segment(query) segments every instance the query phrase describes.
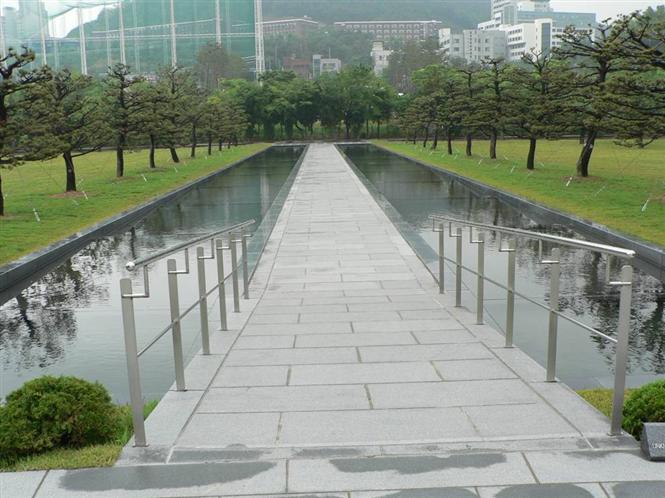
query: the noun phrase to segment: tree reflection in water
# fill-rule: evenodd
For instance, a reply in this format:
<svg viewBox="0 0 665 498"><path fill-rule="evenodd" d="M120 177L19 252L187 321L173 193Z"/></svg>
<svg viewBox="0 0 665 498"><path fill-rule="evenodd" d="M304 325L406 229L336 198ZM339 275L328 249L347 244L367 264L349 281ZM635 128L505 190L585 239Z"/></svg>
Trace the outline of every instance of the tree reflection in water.
<svg viewBox="0 0 665 498"><path fill-rule="evenodd" d="M75 340L77 335L77 325L74 309L88 306L92 300L108 300L108 288L103 277L109 271L113 255L120 243L120 238L107 238L92 242L77 254L56 267L0 308L0 321L3 325L0 334L0 361L4 367L11 365L18 369L49 366L61 359L66 352L66 344Z"/></svg>

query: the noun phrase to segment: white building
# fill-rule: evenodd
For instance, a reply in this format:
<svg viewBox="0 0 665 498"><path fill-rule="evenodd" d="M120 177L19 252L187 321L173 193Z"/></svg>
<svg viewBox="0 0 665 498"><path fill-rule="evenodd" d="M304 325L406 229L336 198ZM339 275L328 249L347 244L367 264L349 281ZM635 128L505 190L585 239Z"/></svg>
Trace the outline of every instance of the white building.
<svg viewBox="0 0 665 498"><path fill-rule="evenodd" d="M312 69L314 78L318 78L320 76L325 73L339 73L342 67L342 63L340 59L334 58L325 58L321 55L315 53L312 58L313 60Z"/></svg>
<svg viewBox="0 0 665 498"><path fill-rule="evenodd" d="M580 31L592 32L597 23L595 14L589 13L554 12L551 8L548 0L492 0L492 18L478 25L479 30L495 32L500 31L505 32L507 46L506 55L508 60L518 60L527 53L546 53L561 45L560 37L566 28L571 26Z"/></svg>
<svg viewBox="0 0 665 498"><path fill-rule="evenodd" d="M414 40L418 40L423 41L437 36L438 30L442 27L442 23L436 20L426 21L343 21L334 23L335 29L341 30L358 32L370 34L373 40L381 41L383 40L400 39L405 41Z"/></svg>
<svg viewBox="0 0 665 498"><path fill-rule="evenodd" d="M380 75L388 68L390 60L390 56L394 51L385 49L383 41L375 41L372 48L371 55L373 62L373 67L375 74Z"/></svg>
<svg viewBox="0 0 665 498"><path fill-rule="evenodd" d="M464 30L459 33L455 33L450 29L446 28L439 31L440 45L444 57L451 59L456 58L462 58L469 62L480 62L490 59L505 58L507 55L507 37L506 32L498 30L484 30L476 29Z"/></svg>

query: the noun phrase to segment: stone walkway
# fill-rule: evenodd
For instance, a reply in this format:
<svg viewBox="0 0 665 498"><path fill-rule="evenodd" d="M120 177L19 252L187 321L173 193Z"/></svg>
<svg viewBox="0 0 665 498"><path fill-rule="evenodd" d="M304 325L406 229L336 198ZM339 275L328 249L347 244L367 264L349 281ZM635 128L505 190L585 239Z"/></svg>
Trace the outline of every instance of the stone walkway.
<svg viewBox="0 0 665 498"><path fill-rule="evenodd" d="M12 475L1 481L7 497L34 496L55 497L103 496L107 497L273 495L288 493L324 493L329 497L550 497L665 496L665 466L643 461L632 438L609 438L608 421L564 385L545 383L543 369L518 349L504 349L502 336L489 327L475 325L472 313L452 307L448 296L439 296L434 280L332 144L311 145L264 254L251 287L253 300L243 303L243 313L233 317L232 332L215 334L211 357L196 356L187 372L189 392L169 392L148 421L148 449L127 448L116 468Z"/></svg>

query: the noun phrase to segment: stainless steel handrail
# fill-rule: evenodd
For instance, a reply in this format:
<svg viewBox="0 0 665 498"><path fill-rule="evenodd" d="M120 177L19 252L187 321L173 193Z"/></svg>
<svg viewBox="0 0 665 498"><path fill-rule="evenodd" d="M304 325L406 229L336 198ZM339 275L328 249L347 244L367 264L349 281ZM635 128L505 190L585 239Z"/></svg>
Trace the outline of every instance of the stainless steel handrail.
<svg viewBox="0 0 665 498"><path fill-rule="evenodd" d="M432 215L429 219L433 222L432 231L438 233L438 278L440 294L445 293L445 262L452 262L455 266L455 307L462 307L462 272L466 271L477 277L476 308L477 324L483 324L484 296L484 283L488 282L507 291L505 342L507 348L513 347L515 296L519 297L544 309L549 312L546 381L556 382L556 372L558 329L558 319L562 318L616 345L614 391L610 435L617 436L621 434L626 373L632 291L633 268L629 264L622 267L620 281L611 281L611 262L613 257L630 262L636 255L635 251L623 248L514 228L456 219L445 215ZM619 318L616 337L612 337L565 314L559 308L560 251L560 246L590 251L606 256L606 284L620 288ZM545 304L515 290L517 238L537 240L540 264L550 266L550 304ZM499 233L499 252L508 254L507 286L485 275L485 236L482 230ZM466 227L469 232L469 242L477 246L477 272L462 263L463 231ZM445 255L445 227L448 225L448 238L455 240L455 260ZM543 259L543 242L553 245L549 259ZM503 241L503 236L511 238L506 246Z"/></svg>
<svg viewBox="0 0 665 498"><path fill-rule="evenodd" d="M569 238L509 227L499 226L470 221L461 220L442 215L430 215L430 219L434 222L445 222L498 232L510 235L515 235L523 238L527 238L569 247L584 249L603 254L607 254L625 259L631 259L636 256L636 252L632 250L576 239Z"/></svg>
<svg viewBox="0 0 665 498"><path fill-rule="evenodd" d="M238 272L243 271L243 298L249 300L249 286L251 278L248 269L248 259L247 238L252 236L247 231L256 221L249 220L214 232L208 233L159 251L151 255L126 264L127 271L133 272L139 269L143 269L143 292L139 293L133 292L132 278L125 278L120 280L123 325L134 435L134 445L138 447L147 446L145 427L143 416L143 399L140 380L139 359L145 353L170 331L172 336L176 387L178 391L186 391L184 357L183 353L181 323L186 316L198 307L200 311L200 319L202 350L204 355L210 354L210 345L207 298L215 292L219 293L220 327L222 331L228 330L225 284L228 279L232 279L234 312L240 312L240 296ZM134 300L151 298L150 285L149 265L180 252L184 252L184 269L178 269L177 261L172 258L167 260L167 267L170 320L169 324L148 342L146 346L138 350L134 309ZM182 313L180 309L178 286L178 276L190 274L189 248L210 241L211 244L211 253L206 257L204 247L199 246L196 250L196 265L198 280L198 299ZM205 260L216 260L216 285L207 289ZM224 267L224 253L230 250L231 270L227 276ZM237 243L241 246L241 266L238 260ZM223 243L227 238L227 246Z"/></svg>
<svg viewBox="0 0 665 498"><path fill-rule="evenodd" d="M191 312L205 300L205 299L218 290L220 284L218 283L197 300L188 308L177 317L177 321L181 321ZM139 357L143 355L167 333L171 330L175 322L171 322L162 330L137 353ZM229 273L224 279L224 283L232 277L233 273ZM244 257L240 260L245 261Z"/></svg>
<svg viewBox="0 0 665 498"><path fill-rule="evenodd" d="M129 271L134 271L166 257L196 245L201 242L213 239L215 237L247 228L256 223L254 219L249 220L218 231L204 234L199 237L195 238L173 246L159 251L157 253L132 261L127 262L126 267Z"/></svg>

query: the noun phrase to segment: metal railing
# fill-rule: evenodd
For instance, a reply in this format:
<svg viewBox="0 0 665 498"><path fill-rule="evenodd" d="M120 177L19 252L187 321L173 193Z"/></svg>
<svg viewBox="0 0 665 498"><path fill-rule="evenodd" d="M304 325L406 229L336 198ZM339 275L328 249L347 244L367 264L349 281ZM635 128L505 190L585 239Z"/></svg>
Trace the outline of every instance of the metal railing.
<svg viewBox="0 0 665 498"><path fill-rule="evenodd" d="M466 271L476 276L476 324L484 324L484 284L488 282L507 291L505 334L505 348L513 347L515 304L515 298L519 297L549 312L546 373L546 382L556 382L558 323L559 318L566 320L616 345L614 389L610 435L617 436L621 434L629 334L632 291L633 267L627 264L622 266L620 281L611 281L611 266L613 257L628 262L636 256L635 251L612 246L519 229L499 226L457 219L442 215L432 215L433 231L438 233L438 270L439 293L445 293L444 269L446 261L454 263L455 281L455 307L462 307L462 272ZM580 249L600 254L606 257L605 279L608 285L620 287L619 317L616 338L603 333L561 312L559 308L559 294L561 254L561 247ZM551 268L550 275L549 304L545 304L517 291L515 286L516 274L516 242L518 238L538 241L538 253L540 264L547 265ZM481 230L498 233L499 252L507 254L507 286L485 275L485 235ZM468 227L470 244L477 245L477 270L463 265L463 232ZM448 224L448 236L455 240L455 259L445 257L445 228ZM553 246L548 259L543 259L543 242ZM511 238L504 243L504 238Z"/></svg>
<svg viewBox="0 0 665 498"><path fill-rule="evenodd" d="M177 391L186 391L186 386L181 324L183 319L196 308L200 307L200 319L202 350L204 355L210 355L210 341L207 298L218 290L221 331L228 331L225 283L230 277L232 281L234 312L240 312L239 267L237 244L241 245L241 258L243 281L243 298L249 300L249 284L247 238L252 236L246 230L256 222L250 220L212 233L209 233L163 250L149 256L126 264L126 267L131 273L143 269L143 293L134 293L131 277L120 280L123 327L134 433L134 445L138 447L147 447L145 427L143 413L143 399L141 387L139 367L139 358L171 330L172 337L176 387ZM184 252L184 269L178 269L176 259L168 259L167 264L170 323L139 351L137 343L134 304L134 300L151 298L148 266L169 256ZM178 289L178 276L190 273L189 248L210 241L211 254L206 256L203 246L196 247L196 262L198 281L198 299L184 311L181 312ZM217 260L216 271L217 284L212 289L207 289L205 260ZM227 276L224 267L224 254L225 250L230 250L231 271ZM228 245L224 246L224 238L227 238Z"/></svg>

